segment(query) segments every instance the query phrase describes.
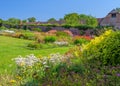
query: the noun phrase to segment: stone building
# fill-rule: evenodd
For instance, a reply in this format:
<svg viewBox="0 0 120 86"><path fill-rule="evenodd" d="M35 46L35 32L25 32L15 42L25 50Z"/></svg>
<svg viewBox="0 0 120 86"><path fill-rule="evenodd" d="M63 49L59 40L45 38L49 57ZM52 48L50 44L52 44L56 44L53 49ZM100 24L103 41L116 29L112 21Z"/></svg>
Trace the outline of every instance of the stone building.
<svg viewBox="0 0 120 86"><path fill-rule="evenodd" d="M117 9L114 9L110 12L108 13L106 17L102 18L98 18L99 25L102 26L113 26L115 28L119 28L120 30L120 8L115 8Z"/></svg>

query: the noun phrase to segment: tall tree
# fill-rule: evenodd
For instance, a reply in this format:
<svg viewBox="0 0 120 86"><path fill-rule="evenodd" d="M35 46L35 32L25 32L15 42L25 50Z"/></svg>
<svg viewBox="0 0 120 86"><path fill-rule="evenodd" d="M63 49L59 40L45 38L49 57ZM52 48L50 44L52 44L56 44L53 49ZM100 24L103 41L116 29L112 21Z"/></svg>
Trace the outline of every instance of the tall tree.
<svg viewBox="0 0 120 86"><path fill-rule="evenodd" d="M98 22L96 18L92 16L88 16L88 18L86 24L92 27L96 27L98 24Z"/></svg>
<svg viewBox="0 0 120 86"><path fill-rule="evenodd" d="M55 22L57 20L54 18L50 18L49 20L48 18L48 22Z"/></svg>
<svg viewBox="0 0 120 86"><path fill-rule="evenodd" d="M80 25L79 16L79 14L75 13L71 13L66 15L65 14L64 19L67 25L76 26L76 25Z"/></svg>
<svg viewBox="0 0 120 86"><path fill-rule="evenodd" d="M96 27L98 24L97 19L95 17L88 15L82 14L78 15L80 16L80 21L82 25L87 25L92 27Z"/></svg>
<svg viewBox="0 0 120 86"><path fill-rule="evenodd" d="M64 19L62 18L60 18L59 21L64 21Z"/></svg>
<svg viewBox="0 0 120 86"><path fill-rule="evenodd" d="M80 14L79 17L80 17L80 21L81 25L86 25L86 23L88 18L89 17L84 14Z"/></svg>
<svg viewBox="0 0 120 86"><path fill-rule="evenodd" d="M20 19L14 18L9 18L7 21L8 23L12 25L16 25L20 24Z"/></svg>
<svg viewBox="0 0 120 86"><path fill-rule="evenodd" d="M23 25L25 23L27 23L27 20L22 20Z"/></svg>
<svg viewBox="0 0 120 86"><path fill-rule="evenodd" d="M27 19L29 23L30 22L36 22L36 18L35 17L31 17Z"/></svg>

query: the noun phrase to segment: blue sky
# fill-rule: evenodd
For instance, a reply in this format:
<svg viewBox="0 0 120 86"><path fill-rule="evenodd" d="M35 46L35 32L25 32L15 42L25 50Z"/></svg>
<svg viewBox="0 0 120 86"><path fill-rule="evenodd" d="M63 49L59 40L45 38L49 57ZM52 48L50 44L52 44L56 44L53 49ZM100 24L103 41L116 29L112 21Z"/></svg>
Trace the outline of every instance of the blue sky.
<svg viewBox="0 0 120 86"><path fill-rule="evenodd" d="M98 18L105 17L107 14L109 12L114 8L120 7L120 1L118 0L0 0L0 18L4 19L5 20L12 17L22 19L26 19L30 17L34 17L39 21L46 21L50 18L54 18L56 19L63 18L65 14L76 12L76 13L81 14L91 15Z"/></svg>

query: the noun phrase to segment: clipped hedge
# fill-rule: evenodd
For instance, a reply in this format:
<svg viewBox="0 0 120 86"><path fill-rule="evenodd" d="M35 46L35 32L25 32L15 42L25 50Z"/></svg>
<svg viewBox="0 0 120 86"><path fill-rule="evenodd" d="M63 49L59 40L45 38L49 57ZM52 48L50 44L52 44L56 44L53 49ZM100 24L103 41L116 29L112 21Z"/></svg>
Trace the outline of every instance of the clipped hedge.
<svg viewBox="0 0 120 86"><path fill-rule="evenodd" d="M91 42L84 46L83 49L83 57L88 59L92 61L95 60L93 61L97 61L102 62L102 65L116 65L120 64L120 31L115 31L117 32L110 30L107 31L98 37L94 38L96 39L91 40Z"/></svg>

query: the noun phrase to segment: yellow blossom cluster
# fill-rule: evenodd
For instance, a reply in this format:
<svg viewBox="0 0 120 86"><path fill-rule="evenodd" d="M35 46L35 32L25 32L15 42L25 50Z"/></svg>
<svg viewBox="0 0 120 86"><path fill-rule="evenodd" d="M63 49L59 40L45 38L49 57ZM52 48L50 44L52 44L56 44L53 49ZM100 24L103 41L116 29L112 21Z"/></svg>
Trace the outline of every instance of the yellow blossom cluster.
<svg viewBox="0 0 120 86"><path fill-rule="evenodd" d="M8 82L12 83L16 83L16 80L11 80Z"/></svg>
<svg viewBox="0 0 120 86"><path fill-rule="evenodd" d="M106 32L98 37L95 37L95 38L91 40L91 42L86 45L83 45L83 50L87 50L89 47L93 47L90 45L96 45L100 43L114 31L111 30L106 30L108 31L104 31Z"/></svg>

